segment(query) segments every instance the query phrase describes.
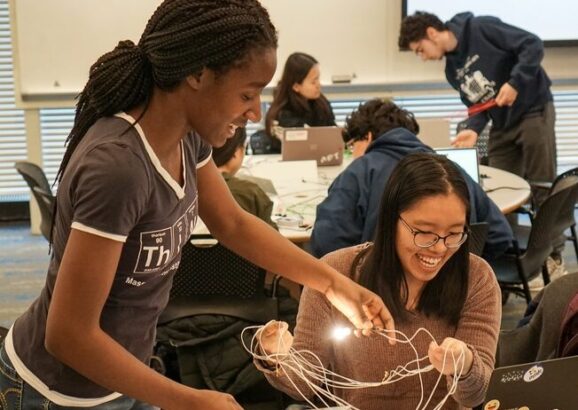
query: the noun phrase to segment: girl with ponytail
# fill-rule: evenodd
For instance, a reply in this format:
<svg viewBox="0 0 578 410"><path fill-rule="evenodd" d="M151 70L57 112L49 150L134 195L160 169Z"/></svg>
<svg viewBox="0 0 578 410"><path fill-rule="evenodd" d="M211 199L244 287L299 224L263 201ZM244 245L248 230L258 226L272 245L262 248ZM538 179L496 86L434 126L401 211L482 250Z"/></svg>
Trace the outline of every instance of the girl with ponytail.
<svg viewBox="0 0 578 410"><path fill-rule="evenodd" d="M232 198L211 157L211 147L221 146L249 121L261 120L260 93L275 73L277 36L267 12L257 0L164 0L154 12L137 44L122 40L115 49L99 58L90 70L89 79L78 100L75 119L58 176L57 208L52 231L52 251L45 287L30 308L13 325L0 349L0 407L4 409L36 408L153 409L241 409L230 395L184 387L147 367L153 348L157 320L168 300L173 276L179 264L182 245L188 240L199 215L219 242L250 261L322 292L358 327L377 325L394 326L381 298L295 247L265 223L242 210Z"/></svg>

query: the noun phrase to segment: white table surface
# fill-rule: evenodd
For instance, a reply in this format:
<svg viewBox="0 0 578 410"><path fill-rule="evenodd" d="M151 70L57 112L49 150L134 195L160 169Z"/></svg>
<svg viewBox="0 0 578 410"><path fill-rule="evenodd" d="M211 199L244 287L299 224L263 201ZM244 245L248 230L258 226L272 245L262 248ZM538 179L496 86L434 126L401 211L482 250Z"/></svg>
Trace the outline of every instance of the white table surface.
<svg viewBox="0 0 578 410"><path fill-rule="evenodd" d="M300 161L282 162L280 155L258 155L246 157L245 164L237 176L242 178L243 174L264 178L271 179L279 195L271 197L275 204L273 212L273 219L285 216L293 220L301 217L304 226L291 228L280 227L280 233L294 243L301 243L309 241L313 224L315 220L316 207L327 195L327 191L330 184L351 161L346 159L341 166L316 167L314 161ZM530 186L525 180L511 173L487 166L480 166L480 174L486 178L481 178L484 189L490 197L504 214L511 212L527 201L530 195ZM194 231L203 232L202 227Z"/></svg>

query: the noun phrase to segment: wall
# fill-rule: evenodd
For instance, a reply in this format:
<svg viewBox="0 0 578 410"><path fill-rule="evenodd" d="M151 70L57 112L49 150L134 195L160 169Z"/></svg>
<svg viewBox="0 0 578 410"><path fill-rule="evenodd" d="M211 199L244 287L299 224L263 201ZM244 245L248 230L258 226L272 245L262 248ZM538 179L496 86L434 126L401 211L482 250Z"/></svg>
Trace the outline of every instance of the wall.
<svg viewBox="0 0 578 410"><path fill-rule="evenodd" d="M411 52L401 52L396 48L401 12L401 0L262 0L279 31L279 67L273 83L275 83L286 58L292 52L297 50L311 53L321 62L322 83L329 84L333 75L356 75L352 85L396 85L401 90L409 83L431 85L444 83L442 62L421 63ZM48 1L28 0L11 0L12 17L15 45L15 75L24 106L47 106L61 99L69 106L73 98L82 88L88 76L88 69L98 56L112 49L120 39L129 38L137 42L148 18L161 0L52 0ZM544 64L553 79L578 78L578 54L575 48L547 49Z"/></svg>

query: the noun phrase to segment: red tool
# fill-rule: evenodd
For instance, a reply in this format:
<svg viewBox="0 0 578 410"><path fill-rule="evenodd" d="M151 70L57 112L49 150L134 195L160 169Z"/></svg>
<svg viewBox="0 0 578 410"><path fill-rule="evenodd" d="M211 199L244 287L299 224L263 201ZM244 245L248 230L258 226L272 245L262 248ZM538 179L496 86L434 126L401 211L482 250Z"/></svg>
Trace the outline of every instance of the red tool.
<svg viewBox="0 0 578 410"><path fill-rule="evenodd" d="M468 116L472 116L496 106L496 101L495 99L491 99L485 102L472 105L472 106L468 107L467 112L468 110Z"/></svg>

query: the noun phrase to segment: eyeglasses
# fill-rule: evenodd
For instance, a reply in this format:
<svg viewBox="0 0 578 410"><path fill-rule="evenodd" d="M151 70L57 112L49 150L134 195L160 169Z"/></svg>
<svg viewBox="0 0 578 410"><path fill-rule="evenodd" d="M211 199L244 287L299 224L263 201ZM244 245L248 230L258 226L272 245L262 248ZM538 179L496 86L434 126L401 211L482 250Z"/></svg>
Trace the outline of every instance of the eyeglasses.
<svg viewBox="0 0 578 410"><path fill-rule="evenodd" d="M451 233L445 236L441 236L435 233L420 231L411 227L401 216L398 217L403 224L413 235L413 241L415 245L421 248L428 248L438 243L438 241L443 240L444 244L447 248L457 248L465 242L468 236L467 228L462 232Z"/></svg>

